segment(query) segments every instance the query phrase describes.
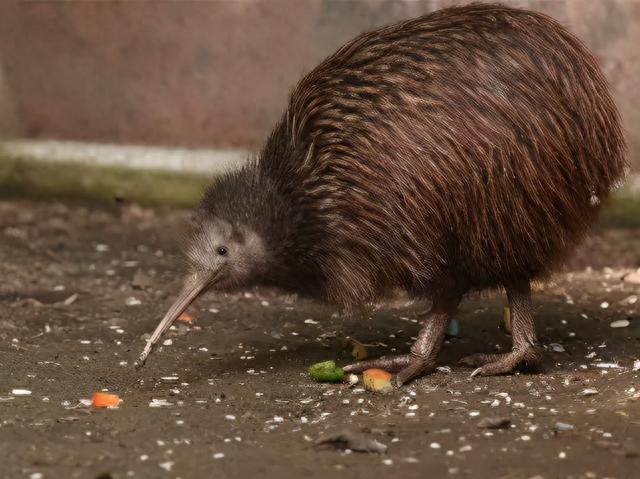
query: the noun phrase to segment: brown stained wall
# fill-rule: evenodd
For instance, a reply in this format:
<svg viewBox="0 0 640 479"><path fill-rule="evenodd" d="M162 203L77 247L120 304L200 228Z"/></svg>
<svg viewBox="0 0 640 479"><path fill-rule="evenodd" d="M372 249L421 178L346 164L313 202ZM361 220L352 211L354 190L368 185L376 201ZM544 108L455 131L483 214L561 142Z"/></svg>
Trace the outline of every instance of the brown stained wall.
<svg viewBox="0 0 640 479"><path fill-rule="evenodd" d="M214 147L259 147L285 106L287 94L298 78L341 44L366 29L466 1L448 0L275 0L52 2L0 0L0 67L4 67L4 77L0 76L0 128L9 114L13 115L12 125L20 124L23 134L30 137ZM632 159L640 170L640 52L640 0L507 0L502 3L543 11L559 19L594 49L610 79L626 125Z"/></svg>
<svg viewBox="0 0 640 479"><path fill-rule="evenodd" d="M0 63L0 139L7 137L14 136L22 134L23 129L18 118L15 102L15 97L13 93L10 89L3 70L1 60Z"/></svg>

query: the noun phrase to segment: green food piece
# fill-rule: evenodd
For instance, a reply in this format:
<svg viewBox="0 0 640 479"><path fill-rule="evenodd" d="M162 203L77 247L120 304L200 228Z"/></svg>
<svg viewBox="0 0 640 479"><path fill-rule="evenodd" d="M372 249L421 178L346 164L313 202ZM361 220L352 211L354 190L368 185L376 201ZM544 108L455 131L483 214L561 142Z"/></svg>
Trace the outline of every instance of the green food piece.
<svg viewBox="0 0 640 479"><path fill-rule="evenodd" d="M338 382L344 380L344 373L342 369L336 366L335 361L331 360L315 363L309 367L309 374L311 378L318 382Z"/></svg>

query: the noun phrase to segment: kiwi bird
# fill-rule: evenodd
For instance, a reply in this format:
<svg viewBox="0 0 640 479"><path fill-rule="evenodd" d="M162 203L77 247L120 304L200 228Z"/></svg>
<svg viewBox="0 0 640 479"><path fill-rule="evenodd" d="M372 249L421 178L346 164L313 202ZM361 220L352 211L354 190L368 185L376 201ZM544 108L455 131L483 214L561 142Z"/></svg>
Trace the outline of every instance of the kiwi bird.
<svg viewBox="0 0 640 479"><path fill-rule="evenodd" d="M198 295L209 289L226 290L251 285L266 285L315 298L353 314L403 288L413 298L432 301L418 337L408 354L355 363L344 368L354 373L375 366L394 372L394 384L398 386L433 369L449 321L465 294L495 288L505 289L512 316L512 351L502 354L477 354L462 360L480 375L493 375L538 365L543 357L532 315L530 282L552 274L584 236L610 190L623 178L626 167L620 120L605 79L593 55L575 36L546 15L486 3L443 10L365 33L347 43L303 77L290 94L288 105L256 159L214 181L197 209L193 234L185 252L191 266L183 290L148 342L138 363L143 363L157 339Z"/></svg>

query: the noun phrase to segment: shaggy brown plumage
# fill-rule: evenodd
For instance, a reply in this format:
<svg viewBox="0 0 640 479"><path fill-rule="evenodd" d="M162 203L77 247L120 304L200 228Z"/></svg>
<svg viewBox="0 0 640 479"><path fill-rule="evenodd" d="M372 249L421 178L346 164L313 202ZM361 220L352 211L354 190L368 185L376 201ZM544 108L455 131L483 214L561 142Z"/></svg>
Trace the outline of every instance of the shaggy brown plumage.
<svg viewBox="0 0 640 479"><path fill-rule="evenodd" d="M198 227L189 251L195 275L215 272L216 287L225 288L255 283L269 284L316 297L351 311L382 298L398 286L417 297L434 299L435 323L445 325L464 292L502 286L526 309L530 281L550 273L568 255L587 230L612 186L621 179L625 166L620 121L604 77L590 51L557 22L542 14L494 5L476 4L442 11L368 32L349 42L306 75L293 90L287 110L275 128L258 159L218 180L206 194L198 213ZM433 345L386 367L401 369L417 358L434 356ZM426 342L437 342L442 332L425 333ZM403 381L427 368L423 366L404 376Z"/></svg>

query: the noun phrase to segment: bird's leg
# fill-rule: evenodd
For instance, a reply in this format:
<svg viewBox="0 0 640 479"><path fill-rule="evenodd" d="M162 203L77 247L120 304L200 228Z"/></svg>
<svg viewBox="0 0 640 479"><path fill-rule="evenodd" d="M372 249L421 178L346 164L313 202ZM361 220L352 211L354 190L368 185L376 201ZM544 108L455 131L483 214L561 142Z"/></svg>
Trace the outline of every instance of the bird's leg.
<svg viewBox="0 0 640 479"><path fill-rule="evenodd" d="M439 350L443 341L448 323L455 312L461 298L457 297L453 299L435 298L431 308L424 319L417 339L411 348L410 354L384 357L378 359L363 361L349 365L342 369L346 372L360 372L372 368L378 368L396 373L392 380L393 386L398 387L414 378L435 368L435 361Z"/></svg>
<svg viewBox="0 0 640 479"><path fill-rule="evenodd" d="M478 368L472 373L472 377L478 374L485 376L509 373L517 369L534 369L542 363L543 351L536 338L535 327L532 311L530 283L526 281L518 285L506 287L509 305L512 316L512 338L513 344L511 352L500 354L475 354L462 359L461 364Z"/></svg>

